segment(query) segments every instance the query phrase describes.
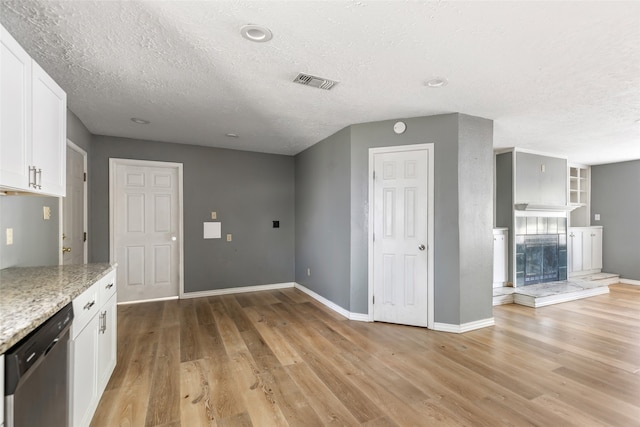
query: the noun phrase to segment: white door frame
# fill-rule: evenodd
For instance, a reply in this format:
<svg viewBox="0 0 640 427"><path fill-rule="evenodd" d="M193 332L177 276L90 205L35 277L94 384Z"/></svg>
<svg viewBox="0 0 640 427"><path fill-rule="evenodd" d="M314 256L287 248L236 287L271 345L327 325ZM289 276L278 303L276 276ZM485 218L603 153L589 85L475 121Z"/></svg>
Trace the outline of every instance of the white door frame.
<svg viewBox="0 0 640 427"><path fill-rule="evenodd" d="M63 198L59 198L59 243L60 241L59 250L59 265L63 265L63 254L62 249L64 245L62 238L62 234L64 230L64 217ZM87 186L88 182L86 178L83 185L84 191L83 202L83 231L88 233L88 193ZM84 172L88 175L87 164L87 152L83 149L68 139L66 141L66 146L65 150L71 149L82 155ZM88 261L88 236L83 245L83 261L86 265ZM66 157L66 150L65 152L65 159Z"/></svg>
<svg viewBox="0 0 640 427"><path fill-rule="evenodd" d="M109 158L109 234L110 256L110 262L114 264L115 260L114 231L115 229L115 198L116 168L120 165L146 167L155 167L176 168L178 173L178 237L177 242L179 254L178 259L178 273L179 277L178 298L182 299L184 296L184 263L183 198L183 164L172 162L139 160L135 159Z"/></svg>
<svg viewBox="0 0 640 427"><path fill-rule="evenodd" d="M428 150L428 169L427 178L428 182L427 189L428 193L427 198L427 246L428 274L427 281L428 315L427 326L430 330L434 328L434 197L434 143L425 143L419 144L373 148L369 148L369 169L368 222L368 307L369 321L374 322L374 307L373 303L374 287L374 258L373 241L374 219L374 181L373 177L374 165L374 156L377 154L419 150Z"/></svg>

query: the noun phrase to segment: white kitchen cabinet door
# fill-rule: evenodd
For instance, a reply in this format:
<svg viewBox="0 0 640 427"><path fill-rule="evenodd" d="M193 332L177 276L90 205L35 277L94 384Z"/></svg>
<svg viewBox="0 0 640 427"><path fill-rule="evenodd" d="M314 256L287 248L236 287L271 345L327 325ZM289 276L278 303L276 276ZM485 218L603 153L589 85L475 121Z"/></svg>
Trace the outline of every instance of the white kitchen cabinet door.
<svg viewBox="0 0 640 427"><path fill-rule="evenodd" d="M29 160L31 156L31 126L32 68L32 60L26 52L4 28L0 25L0 187L22 190L28 190L29 180Z"/></svg>
<svg viewBox="0 0 640 427"><path fill-rule="evenodd" d="M32 155L31 164L37 169L36 181L38 185L38 192L55 196L66 196L66 94L46 72L34 62L32 66L32 98L33 102L32 111Z"/></svg>
<svg viewBox="0 0 640 427"><path fill-rule="evenodd" d="M591 244L591 268L593 269L602 270L602 261L603 255L602 251L603 235L603 228L593 228L590 230Z"/></svg>
<svg viewBox="0 0 640 427"><path fill-rule="evenodd" d="M508 235L506 230L498 230L494 230L493 239L494 237L494 254L493 261L494 259L493 272L493 287L500 287L505 286L508 279Z"/></svg>
<svg viewBox="0 0 640 427"><path fill-rule="evenodd" d="M98 395L101 395L107 384L116 365L117 349L117 337L116 333L117 327L117 316L116 295L114 294L110 299L100 310L99 316L98 359L97 373L98 375Z"/></svg>
<svg viewBox="0 0 640 427"><path fill-rule="evenodd" d="M70 342L71 347L70 356L70 366L72 389L72 397L70 400L70 407L71 425L75 427L80 427L89 426L93 415L98 403L97 362L99 331L99 316L94 316L91 320L78 336Z"/></svg>
<svg viewBox="0 0 640 427"><path fill-rule="evenodd" d="M580 230L570 228L568 235L568 254L569 258L568 262L569 270L569 274L573 273L578 272L583 270L583 238L583 234Z"/></svg>
<svg viewBox="0 0 640 427"><path fill-rule="evenodd" d="M592 234L590 229L580 231L582 238L582 271L588 271L592 269L592 239L591 234Z"/></svg>

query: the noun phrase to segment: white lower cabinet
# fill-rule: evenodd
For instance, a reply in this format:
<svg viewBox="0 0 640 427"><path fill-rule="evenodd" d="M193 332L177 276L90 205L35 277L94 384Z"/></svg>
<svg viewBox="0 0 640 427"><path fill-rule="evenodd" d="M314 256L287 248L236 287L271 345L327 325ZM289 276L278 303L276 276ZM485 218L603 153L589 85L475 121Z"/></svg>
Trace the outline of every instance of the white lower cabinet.
<svg viewBox="0 0 640 427"><path fill-rule="evenodd" d="M494 247L493 245L494 252L493 261L493 287L501 287L506 286L508 279L508 229L504 228L497 228L493 230Z"/></svg>
<svg viewBox="0 0 640 427"><path fill-rule="evenodd" d="M602 249L603 229L600 225L595 227L572 227L568 228L568 246L567 250L568 256L569 276L577 276L601 272L602 266Z"/></svg>
<svg viewBox="0 0 640 427"><path fill-rule="evenodd" d="M70 426L75 427L89 426L104 390L116 365L117 316L116 303L115 270L106 275L73 301L74 307L74 321L71 330L72 334L70 344L70 382L71 386L70 401Z"/></svg>

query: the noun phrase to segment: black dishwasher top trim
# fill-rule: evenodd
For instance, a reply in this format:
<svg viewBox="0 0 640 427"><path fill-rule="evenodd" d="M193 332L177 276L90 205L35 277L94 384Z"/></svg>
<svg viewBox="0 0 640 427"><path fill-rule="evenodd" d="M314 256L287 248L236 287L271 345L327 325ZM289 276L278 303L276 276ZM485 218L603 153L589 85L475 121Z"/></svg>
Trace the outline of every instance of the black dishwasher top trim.
<svg viewBox="0 0 640 427"><path fill-rule="evenodd" d="M22 378L26 376L29 370L56 344L58 339L67 332L71 325L71 322L74 317L72 303L69 303L36 329L17 343L5 353L5 395L12 395L18 386Z"/></svg>

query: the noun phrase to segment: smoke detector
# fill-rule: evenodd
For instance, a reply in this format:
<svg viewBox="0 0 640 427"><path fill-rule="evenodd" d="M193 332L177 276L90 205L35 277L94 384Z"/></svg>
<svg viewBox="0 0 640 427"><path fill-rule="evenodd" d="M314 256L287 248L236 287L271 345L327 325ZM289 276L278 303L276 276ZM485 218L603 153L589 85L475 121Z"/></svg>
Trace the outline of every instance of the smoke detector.
<svg viewBox="0 0 640 427"><path fill-rule="evenodd" d="M293 82L321 89L328 90L332 89L339 82L328 79L307 74L303 73L299 73L293 81Z"/></svg>

